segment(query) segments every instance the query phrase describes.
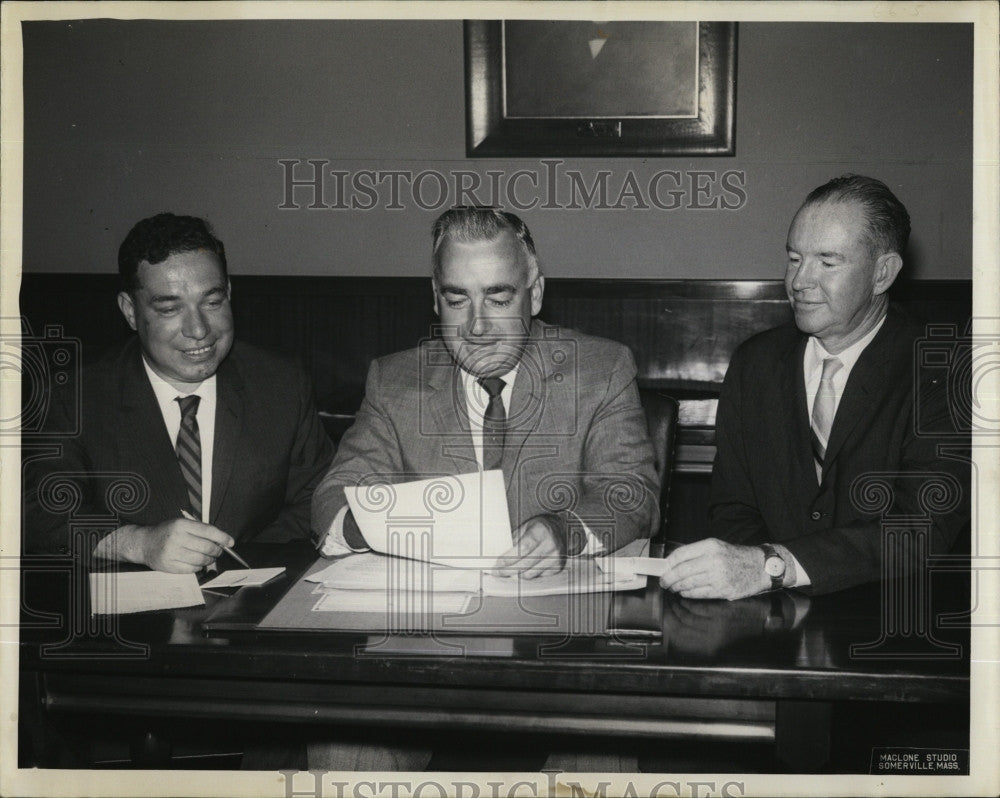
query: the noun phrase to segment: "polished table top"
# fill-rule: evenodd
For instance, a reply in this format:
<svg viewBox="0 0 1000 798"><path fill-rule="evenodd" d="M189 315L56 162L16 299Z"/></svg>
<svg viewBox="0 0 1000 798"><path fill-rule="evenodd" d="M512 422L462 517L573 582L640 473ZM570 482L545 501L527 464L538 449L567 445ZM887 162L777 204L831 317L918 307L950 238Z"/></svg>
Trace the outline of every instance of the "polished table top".
<svg viewBox="0 0 1000 798"><path fill-rule="evenodd" d="M658 621L657 634L432 634L259 631L254 626L316 557L308 545L244 546L240 551L254 564L287 566L287 577L262 588L243 588L228 597L206 594L206 606L115 617L91 617L86 603L85 574L56 566L55 560L25 560L22 575L23 610L20 633L22 670L141 677L175 677L347 683L372 686L413 685L448 688L546 690L791 699L919 701L967 703L969 695L969 634L960 613L969 606L969 578L955 573L934 574L928 599L915 614L898 606L882 607L900 594L890 586L870 585L820 597L788 590L733 602L687 600L661 590L653 578L645 590L616 596L609 617ZM942 613L957 613L952 625Z"/></svg>

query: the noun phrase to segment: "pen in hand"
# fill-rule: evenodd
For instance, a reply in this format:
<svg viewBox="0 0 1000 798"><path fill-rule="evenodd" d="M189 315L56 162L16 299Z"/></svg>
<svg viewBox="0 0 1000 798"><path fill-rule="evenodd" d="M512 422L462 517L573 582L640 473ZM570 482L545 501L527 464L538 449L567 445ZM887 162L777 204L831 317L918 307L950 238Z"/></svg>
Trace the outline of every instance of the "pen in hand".
<svg viewBox="0 0 1000 798"><path fill-rule="evenodd" d="M227 546L222 546L221 548L245 568L249 569L252 567L231 548ZM193 521L198 522L198 519L194 518L190 513L183 509L182 508L181 513L186 519Z"/></svg>

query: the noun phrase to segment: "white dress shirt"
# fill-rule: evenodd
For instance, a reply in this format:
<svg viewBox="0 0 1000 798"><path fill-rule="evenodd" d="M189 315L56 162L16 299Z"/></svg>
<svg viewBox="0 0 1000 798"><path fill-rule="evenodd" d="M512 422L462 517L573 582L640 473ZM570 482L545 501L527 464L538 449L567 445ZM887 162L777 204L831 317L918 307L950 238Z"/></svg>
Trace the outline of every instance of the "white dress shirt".
<svg viewBox="0 0 1000 798"><path fill-rule="evenodd" d="M842 366L834 375L832 379L834 394L834 417L850 374L861 354L874 338L885 322L885 315L873 329L855 343L836 355L830 355L817 337L810 336L803 355L803 371L807 401L807 417L811 418L816 396L818 392L823 368L823 363L826 358L835 357L841 362ZM804 587L812 583L808 574L795 557L789 552L794 565L795 575L795 583L786 586Z"/></svg>

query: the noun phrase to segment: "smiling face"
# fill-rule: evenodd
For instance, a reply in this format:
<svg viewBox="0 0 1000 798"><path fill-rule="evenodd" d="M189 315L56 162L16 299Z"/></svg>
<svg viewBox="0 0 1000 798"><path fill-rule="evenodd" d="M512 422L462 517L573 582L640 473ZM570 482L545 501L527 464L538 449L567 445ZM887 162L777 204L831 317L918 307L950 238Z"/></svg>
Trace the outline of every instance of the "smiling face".
<svg viewBox="0 0 1000 798"><path fill-rule="evenodd" d="M129 324L138 334L145 359L154 372L183 393L213 375L229 352L233 342L233 325L228 284L219 261L213 253L203 250L172 254L159 264L139 263L137 275L138 287L134 293L121 292L118 297L119 306Z"/></svg>
<svg viewBox="0 0 1000 798"><path fill-rule="evenodd" d="M818 338L829 353L836 354L860 339L878 323L884 313L886 302L885 291L889 288L903 263L898 253L873 254L866 236L867 220L863 209L856 203L834 200L809 204L800 209L792 223L787 240L788 262L785 278L786 290L799 330Z"/></svg>
<svg viewBox="0 0 1000 798"><path fill-rule="evenodd" d="M538 274L530 283L530 262L522 245L511 231L505 230L492 240L467 242L447 239L438 252L440 269L433 280L435 309L444 328L444 340L453 358L465 370L478 377L502 376L517 364L528 336L531 318L540 311L545 279Z"/></svg>

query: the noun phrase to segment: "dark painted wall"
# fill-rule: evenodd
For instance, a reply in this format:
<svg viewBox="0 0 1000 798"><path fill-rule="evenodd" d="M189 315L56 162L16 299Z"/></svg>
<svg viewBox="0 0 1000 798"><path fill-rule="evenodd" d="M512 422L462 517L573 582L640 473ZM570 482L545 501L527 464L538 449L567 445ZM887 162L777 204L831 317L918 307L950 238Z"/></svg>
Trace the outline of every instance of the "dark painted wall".
<svg viewBox="0 0 1000 798"><path fill-rule="evenodd" d="M24 271L114 271L117 245L135 220L164 209L210 217L227 246L234 274L423 275L428 266L429 226L441 209L420 209L404 182L399 210L389 210L389 183L385 181L375 210L309 210L313 189L295 189L300 210L278 208L286 200L282 159L298 161L296 177L308 175L308 159L328 160L327 170L406 170L412 173L474 171L485 179L477 198L489 201L489 170L501 172L504 189L519 168L547 181L547 168L536 159L475 160L465 158L463 40L461 21L286 21L178 22L92 20L24 23L25 82ZM613 203L631 170L644 192L654 174L666 169L682 173L682 207L672 210L537 209L525 211L547 272L555 277L776 278L782 274L787 223L807 190L845 170L874 174L889 183L911 211L915 233L908 260L914 278L971 278L972 29L970 25L790 24L743 23L739 26L736 155L730 158L572 159L560 164L562 201L568 200L566 171L578 171L587 186L605 169ZM742 200L694 171L732 172L746 199L738 210L694 209L693 180L711 185L709 199ZM436 205L439 185L432 176L422 184L424 204ZM336 202L335 179L327 178L324 202ZM521 178L519 194L532 197L526 178ZM661 182L662 199L673 183Z"/></svg>

